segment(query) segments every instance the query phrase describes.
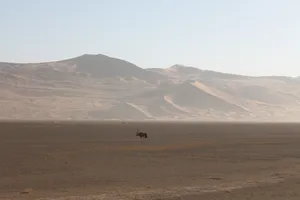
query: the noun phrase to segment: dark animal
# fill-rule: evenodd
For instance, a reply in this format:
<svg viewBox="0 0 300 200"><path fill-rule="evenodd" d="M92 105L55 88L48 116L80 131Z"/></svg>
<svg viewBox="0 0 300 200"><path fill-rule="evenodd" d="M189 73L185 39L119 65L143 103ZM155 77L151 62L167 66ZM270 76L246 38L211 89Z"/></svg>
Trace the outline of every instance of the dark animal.
<svg viewBox="0 0 300 200"><path fill-rule="evenodd" d="M141 138L146 138L144 139L148 138L148 137L147 133L143 132L140 132L139 129L137 129L136 134L136 136L139 136Z"/></svg>

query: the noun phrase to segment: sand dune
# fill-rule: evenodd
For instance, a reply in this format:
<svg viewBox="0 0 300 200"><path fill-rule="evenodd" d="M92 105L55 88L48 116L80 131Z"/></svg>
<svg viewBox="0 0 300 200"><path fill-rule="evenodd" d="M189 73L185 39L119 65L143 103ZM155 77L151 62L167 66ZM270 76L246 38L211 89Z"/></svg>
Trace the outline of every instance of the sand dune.
<svg viewBox="0 0 300 200"><path fill-rule="evenodd" d="M172 90L170 95L169 95L174 103L184 107L189 107L203 109L210 109L212 108L217 110L221 110L228 111L228 110L235 111L243 111L243 109L242 108L238 106L225 101L225 100L221 99L217 96L215 96L210 90L209 92L207 88L206 87L204 91L203 88L199 87L199 83L198 85L188 82L184 82L184 83L179 84ZM186 98L189 97L191 98Z"/></svg>
<svg viewBox="0 0 300 200"><path fill-rule="evenodd" d="M102 55L89 55L87 54L82 56L65 61L66 62L76 66L76 70L80 72L91 74L92 76L97 78L110 77L117 77L115 76L124 77L134 77L151 82L154 82L162 77L160 74L155 73L144 70L133 64L126 61Z"/></svg>
<svg viewBox="0 0 300 200"><path fill-rule="evenodd" d="M48 113L42 119L113 119L135 118L144 119L202 119L259 120L263 119L272 120L282 120L282 116L286 116L285 119L295 119L300 117L300 79L285 77L251 77L204 70L189 66L175 65L162 69L155 68L151 69L143 69L127 61L102 55L85 55L60 61L41 63L0 63L0 103L7 105L1 107L2 118L12 119L23 119L23 116L34 117L41 117L42 113ZM89 105L96 100L102 105L95 110ZM81 104L78 103L78 98L81 98ZM68 103L63 106L66 98ZM12 100L8 105L7 99ZM39 115L33 114L38 111ZM119 102L128 102L129 104ZM35 112L30 114L31 110Z"/></svg>
<svg viewBox="0 0 300 200"><path fill-rule="evenodd" d="M285 96L277 92L276 90L269 88L257 85L252 85L248 86L245 86L238 89L238 95L246 99L259 101L260 102L268 103L273 104L283 104L288 102L289 101L288 96Z"/></svg>

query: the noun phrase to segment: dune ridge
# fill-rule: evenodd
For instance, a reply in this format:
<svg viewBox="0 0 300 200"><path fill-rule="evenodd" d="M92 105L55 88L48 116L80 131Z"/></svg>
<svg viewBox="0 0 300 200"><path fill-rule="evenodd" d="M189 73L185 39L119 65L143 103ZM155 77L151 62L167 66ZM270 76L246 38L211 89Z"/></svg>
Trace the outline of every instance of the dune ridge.
<svg viewBox="0 0 300 200"><path fill-rule="evenodd" d="M0 63L0 110L2 119L24 119L67 120L72 119L83 120L87 119L94 120L107 120L111 119L118 120L134 119L145 120L152 119L159 120L178 119L230 121L234 120L253 121L287 121L296 120L300 115L300 78L273 76L253 77L241 75L224 73L200 69L191 66L175 65L169 67L144 69L127 61L99 54L95 55L86 54L78 57L58 61L39 63Z"/></svg>

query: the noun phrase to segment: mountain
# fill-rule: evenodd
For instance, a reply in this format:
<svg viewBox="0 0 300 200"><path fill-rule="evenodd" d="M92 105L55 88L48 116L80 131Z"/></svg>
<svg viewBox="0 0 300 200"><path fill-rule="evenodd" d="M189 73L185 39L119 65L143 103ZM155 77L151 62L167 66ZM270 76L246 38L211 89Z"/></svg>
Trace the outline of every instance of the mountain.
<svg viewBox="0 0 300 200"><path fill-rule="evenodd" d="M36 119L55 120L73 119L78 120L168 120L176 119L187 120L295 120L300 116L300 78L269 76L255 77L204 70L189 66L175 65L163 69L159 68L143 69L127 61L102 55L92 55L86 54L81 56L61 61L38 63L0 63L0 111L2 119L21 119L32 120Z"/></svg>

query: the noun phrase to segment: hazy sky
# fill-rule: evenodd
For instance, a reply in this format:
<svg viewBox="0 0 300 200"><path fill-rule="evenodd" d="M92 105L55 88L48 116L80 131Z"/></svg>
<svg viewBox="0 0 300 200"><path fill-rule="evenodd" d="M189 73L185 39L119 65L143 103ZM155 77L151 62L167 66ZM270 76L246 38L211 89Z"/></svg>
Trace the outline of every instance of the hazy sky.
<svg viewBox="0 0 300 200"><path fill-rule="evenodd" d="M19 62L35 62L57 60L78 56L85 53L94 54L103 54L124 59L144 68L155 67L168 67L174 64L182 64L201 68L226 72L256 75L285 75L296 76L300 75L300 0L294 0L138 0L0 0L0 61Z"/></svg>

